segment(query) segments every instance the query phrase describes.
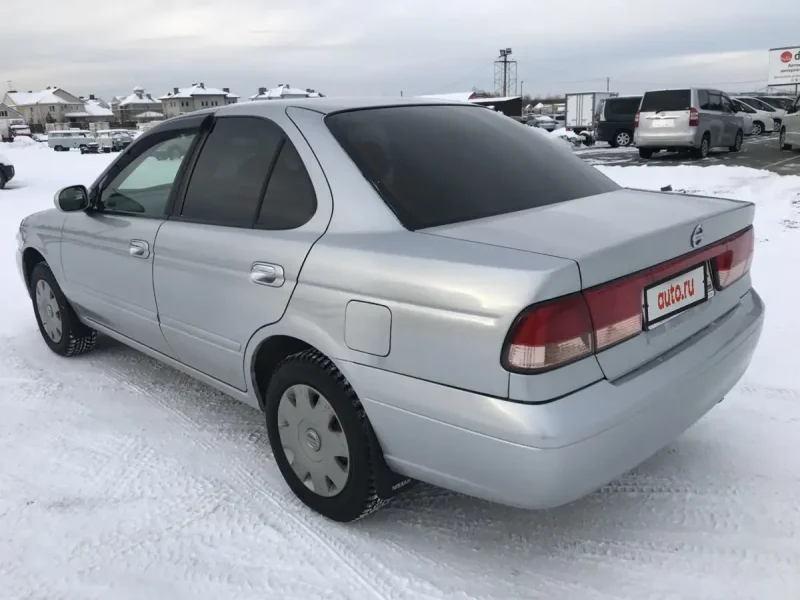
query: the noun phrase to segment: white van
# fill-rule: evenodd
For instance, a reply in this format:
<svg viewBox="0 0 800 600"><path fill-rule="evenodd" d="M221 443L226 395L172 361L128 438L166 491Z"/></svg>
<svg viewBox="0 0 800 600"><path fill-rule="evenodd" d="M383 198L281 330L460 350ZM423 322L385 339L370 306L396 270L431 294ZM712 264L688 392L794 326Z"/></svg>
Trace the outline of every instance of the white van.
<svg viewBox="0 0 800 600"><path fill-rule="evenodd" d="M112 151L112 140L114 135L121 134L131 135L131 131L128 129L107 129L96 131L97 140L99 143L102 151L107 153Z"/></svg>
<svg viewBox="0 0 800 600"><path fill-rule="evenodd" d="M60 131L56 130L48 132L48 145L56 151L67 151L71 149L85 147L91 142L97 141L91 131L85 130L79 130L64 130Z"/></svg>

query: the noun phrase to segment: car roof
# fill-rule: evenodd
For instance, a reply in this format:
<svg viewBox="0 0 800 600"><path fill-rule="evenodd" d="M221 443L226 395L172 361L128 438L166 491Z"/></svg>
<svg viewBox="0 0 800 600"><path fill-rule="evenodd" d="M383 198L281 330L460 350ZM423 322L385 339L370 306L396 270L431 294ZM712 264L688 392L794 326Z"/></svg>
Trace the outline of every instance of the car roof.
<svg viewBox="0 0 800 600"><path fill-rule="evenodd" d="M465 102L421 98L417 97L324 97L320 98L307 98L253 101L233 104L222 107L213 112L221 116L228 114L245 114L262 115L277 112L282 112L289 107L299 107L325 114L351 110L374 108L402 106L430 105L473 106L477 108L484 108L479 105Z"/></svg>

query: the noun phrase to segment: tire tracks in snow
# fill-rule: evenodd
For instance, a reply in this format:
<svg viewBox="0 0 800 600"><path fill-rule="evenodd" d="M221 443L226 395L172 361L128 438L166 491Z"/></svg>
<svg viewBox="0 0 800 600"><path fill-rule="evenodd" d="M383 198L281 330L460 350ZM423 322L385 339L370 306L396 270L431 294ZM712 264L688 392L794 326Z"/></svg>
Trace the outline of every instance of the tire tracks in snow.
<svg viewBox="0 0 800 600"><path fill-rule="evenodd" d="M394 589L388 582L371 579L364 573L372 573L347 546L326 532L324 527L313 522L306 508L292 496L286 496L275 490L268 481L257 480L248 469L241 465L242 459L239 451L235 453L226 452L225 458L228 462L226 473L230 478L228 482L234 490L249 502L257 506L263 506L262 499L267 501L293 524L293 528L301 535L312 541L313 545L325 548L334 560L341 564L362 587L369 596L381 600L392 598ZM185 433L190 433L194 444L201 449L211 453L219 447L218 439L206 435L202 424L175 406L174 400L164 399L155 391L132 380L129 374L113 366L104 368L97 369L105 378L134 392L169 415L175 423L181 426ZM195 393L199 390L209 390L201 382L182 390L182 393ZM228 402L238 402L220 393ZM179 372L169 369L177 375L183 376ZM333 522L327 527L334 527Z"/></svg>

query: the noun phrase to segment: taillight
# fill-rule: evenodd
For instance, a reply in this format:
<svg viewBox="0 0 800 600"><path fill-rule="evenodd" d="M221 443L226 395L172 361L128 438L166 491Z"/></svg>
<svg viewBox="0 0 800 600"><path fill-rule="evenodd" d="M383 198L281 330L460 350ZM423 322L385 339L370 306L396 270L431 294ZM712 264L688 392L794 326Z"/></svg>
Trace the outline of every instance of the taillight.
<svg viewBox="0 0 800 600"><path fill-rule="evenodd" d="M639 334L642 330L642 291L650 282L649 271L644 272L584 291L594 329L596 351L602 350Z"/></svg>
<svg viewBox="0 0 800 600"><path fill-rule="evenodd" d="M752 261L754 246L754 229L750 228L725 242L723 252L712 259L715 268L717 288L723 289L741 278L749 271Z"/></svg>
<svg viewBox="0 0 800 600"><path fill-rule="evenodd" d="M640 112L638 109L636 113L635 112L634 124L634 128L638 128L639 126Z"/></svg>
<svg viewBox="0 0 800 600"><path fill-rule="evenodd" d="M695 108L690 108L689 121L689 126L694 127L699 126L699 114Z"/></svg>
<svg viewBox="0 0 800 600"><path fill-rule="evenodd" d="M722 290L741 278L749 271L754 251L754 236L752 226L744 230L709 246L631 275L567 296L529 307L517 319L509 332L503 353L503 366L512 371L532 373L554 369L601 351L635 336L643 331L643 290L649 286L705 262L712 261L715 286Z"/></svg>
<svg viewBox="0 0 800 600"><path fill-rule="evenodd" d="M586 303L582 294L578 293L534 306L519 316L509 332L504 359L505 365L509 370L520 370L528 372L542 371L561 366L592 354L593 350L593 338L592 325Z"/></svg>

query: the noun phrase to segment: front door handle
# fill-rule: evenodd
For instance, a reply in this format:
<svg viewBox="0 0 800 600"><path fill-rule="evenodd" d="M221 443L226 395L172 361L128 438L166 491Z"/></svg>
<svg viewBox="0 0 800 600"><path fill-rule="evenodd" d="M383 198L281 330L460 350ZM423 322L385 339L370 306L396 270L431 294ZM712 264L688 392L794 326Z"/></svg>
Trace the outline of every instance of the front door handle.
<svg viewBox="0 0 800 600"><path fill-rule="evenodd" d="M252 265L251 269L250 278L253 283L273 287L281 287L285 280L283 267L274 264L257 262Z"/></svg>
<svg viewBox="0 0 800 600"><path fill-rule="evenodd" d="M150 254L149 245L146 241L140 240L131 240L129 248L129 254L134 257L139 258L148 258Z"/></svg>

